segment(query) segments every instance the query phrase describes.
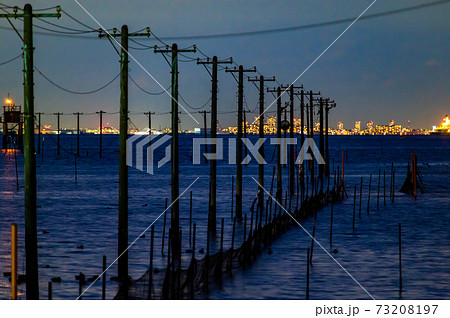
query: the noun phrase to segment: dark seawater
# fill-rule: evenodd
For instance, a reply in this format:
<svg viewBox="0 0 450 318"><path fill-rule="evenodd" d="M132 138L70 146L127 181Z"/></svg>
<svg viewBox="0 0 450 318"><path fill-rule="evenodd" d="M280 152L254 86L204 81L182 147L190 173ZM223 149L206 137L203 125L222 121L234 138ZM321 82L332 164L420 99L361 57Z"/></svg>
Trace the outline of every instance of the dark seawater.
<svg viewBox="0 0 450 318"><path fill-rule="evenodd" d="M346 150L348 157L345 167L345 180L349 199L334 206L333 245L329 244L330 205L319 212L316 233L317 241L376 299L448 299L450 295L450 195L450 138L446 136L330 136L331 170L341 163L341 151ZM43 156L37 157L38 199L38 229L40 293L42 299L47 298L47 282L53 277L61 276L62 282L53 284L53 299L76 299L79 287L74 275L82 272L88 277L101 273L103 254L111 262L117 257L118 163L118 136L104 135L103 159L98 157L98 136L81 135L81 157L77 159L78 184L74 177L74 155L77 136L61 135L62 149L60 157L56 156L56 136L45 136ZM306 249L312 241L300 227L292 229L271 245L273 254L264 253L249 267L224 280L222 286L213 286L207 299L305 299ZM0 299L8 299L10 291L8 279L2 273L10 271L10 223L19 223L19 274L24 273L24 217L23 188L17 191L14 152L1 152L0 160ZM164 200L170 197L170 163L150 174L129 168L129 241L131 242L164 211ZM194 221L197 225L197 249L206 248L206 227L208 207L209 165L192 165L192 135L182 135L180 139L180 193L199 177L192 187L180 200L180 220L183 231L183 250L188 249L189 217L189 191L193 192ZM310 299L366 299L371 298L335 261L316 244L310 280ZM218 223L223 216L225 220L225 249L230 246L232 224L231 213L231 179L236 169L224 160L218 163L217 196ZM417 200L398 192L405 176L412 149L417 154L419 166L424 178L425 193L418 196ZM149 261L150 234L138 240L129 250L129 273L134 279L139 277L146 271ZM258 187L251 177L257 178L257 162L253 160L244 169L243 208L248 213ZM384 206L382 197L377 211L378 170L386 170L387 194L389 191L391 162L396 168L394 204L387 198ZM356 217L356 230L352 232L353 188L363 176L362 218ZM161 254L162 218L155 223L155 267L163 268L166 260ZM398 290L398 223L402 223L403 292L400 298ZM272 175L274 147L266 144L266 156L267 160L265 185L269 189ZM107 273L107 298L113 298L118 285L108 279L117 273L116 263ZM82 296L86 299L99 299L101 295L101 282L97 283ZM23 156L19 153L17 157L18 162L19 184L23 187ZM373 174L369 216L367 212L369 174ZM238 225L236 246L242 241L242 225ZM312 230L312 219L302 224L307 232ZM154 155L157 160L162 158L164 150L162 146ZM187 267L190 254L185 253L182 260ZM282 184L287 185L287 166ZM25 287L23 283L19 288L22 299ZM218 237L211 248L218 249ZM229 136L223 136L227 148ZM223 156L228 157L226 148Z"/></svg>

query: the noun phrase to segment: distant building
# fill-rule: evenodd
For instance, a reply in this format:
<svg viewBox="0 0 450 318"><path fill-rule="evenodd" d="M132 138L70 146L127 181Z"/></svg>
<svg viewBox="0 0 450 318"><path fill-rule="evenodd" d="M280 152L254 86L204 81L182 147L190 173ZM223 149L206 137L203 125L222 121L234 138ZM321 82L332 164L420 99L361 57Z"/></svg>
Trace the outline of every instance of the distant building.
<svg viewBox="0 0 450 318"><path fill-rule="evenodd" d="M360 121L356 121L355 124L355 128L357 132L360 132L361 128L361 122Z"/></svg>
<svg viewBox="0 0 450 318"><path fill-rule="evenodd" d="M389 127L394 127L395 123L395 122L396 121L392 120L390 121L389 122Z"/></svg>
<svg viewBox="0 0 450 318"><path fill-rule="evenodd" d="M344 129L343 122L338 122L337 125L337 130L343 130Z"/></svg>
<svg viewBox="0 0 450 318"><path fill-rule="evenodd" d="M373 125L374 125L373 121L368 121L367 124L367 128L369 131L373 129Z"/></svg>
<svg viewBox="0 0 450 318"><path fill-rule="evenodd" d="M197 134L203 134L205 133L205 129L203 128L194 128L194 133ZM211 133L211 129L209 128L207 128L206 131L207 134L210 134Z"/></svg>

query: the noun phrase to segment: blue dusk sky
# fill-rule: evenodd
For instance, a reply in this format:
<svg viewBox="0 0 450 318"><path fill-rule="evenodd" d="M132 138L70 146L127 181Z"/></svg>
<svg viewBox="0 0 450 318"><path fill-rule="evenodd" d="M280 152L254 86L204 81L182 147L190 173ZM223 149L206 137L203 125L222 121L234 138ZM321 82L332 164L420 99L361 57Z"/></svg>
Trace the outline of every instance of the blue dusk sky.
<svg viewBox="0 0 450 318"><path fill-rule="evenodd" d="M428 128L439 123L445 114L449 113L450 45L450 1L398 0L377 0L365 15L370 15L436 2L440 4L361 20L348 29L304 74L297 82L308 90L321 91L322 95L334 99L338 106L330 113L330 126L335 127L338 121L342 121L345 128L352 128L358 119L364 124L371 119L377 124L387 124L391 119L406 127L408 119L415 128ZM261 74L271 77L275 75L280 84L291 83L348 27L351 21L307 28L298 28L281 32L269 32L246 35L200 38L195 36L224 34L277 29L355 18L371 4L371 0L334 0L258 1L222 0L172 1L164 0L142 1L98 1L78 0L104 28L119 28L126 23L130 32L140 30L148 26L156 36L169 45L175 42L181 48L188 48L195 44L204 54L225 59L231 57L246 68L256 67ZM88 91L96 89L111 81L119 72L119 57L106 38L99 39L96 32L76 35L57 33L37 28L41 27L67 32L47 22L79 30L89 30L62 13L62 17L34 21L35 66L50 79L62 87L75 91ZM63 112L62 125L69 128L76 126L74 112L94 113L101 110L108 112L104 117L104 123L118 127L119 79L99 92L88 95L71 94L59 89L35 71L35 111L44 112L43 124L57 125L53 112ZM179 92L189 105L198 109L209 100L211 87L210 75L190 58L204 57L199 53L185 53L179 64ZM129 105L131 121L139 128L147 127L146 111L162 113L170 111L170 98L167 94L151 95L144 93L129 81ZM165 88L170 86L170 68L162 55L130 41L130 54ZM0 95L5 98L9 92L16 104L23 104L22 63L20 58L0 67ZM0 63L7 61L21 53L22 43L5 18L0 20ZM227 113L237 109L237 85L231 74L219 71L219 112ZM98 29L99 25L73 0L59 1L31 1L34 10L60 5L64 11L90 27ZM141 87L150 92L160 92L161 88L132 58L129 67L130 74ZM252 83L245 81L246 108L252 111L258 106L258 92ZM236 113L218 114L221 127L236 125ZM98 115L86 115L81 118L81 127L93 128L98 125ZM153 116L153 128L169 126L169 114ZM180 115L182 130L200 126L186 114ZM154 37L134 39L145 46L162 45ZM26 1L2 0L0 7L17 6L23 8ZM201 124L201 116L197 110L185 106ZM275 100L270 93L266 93L266 108ZM21 33L23 21L11 19ZM54 8L41 12L55 12ZM273 104L268 114L276 108ZM283 103L289 99L285 94Z"/></svg>

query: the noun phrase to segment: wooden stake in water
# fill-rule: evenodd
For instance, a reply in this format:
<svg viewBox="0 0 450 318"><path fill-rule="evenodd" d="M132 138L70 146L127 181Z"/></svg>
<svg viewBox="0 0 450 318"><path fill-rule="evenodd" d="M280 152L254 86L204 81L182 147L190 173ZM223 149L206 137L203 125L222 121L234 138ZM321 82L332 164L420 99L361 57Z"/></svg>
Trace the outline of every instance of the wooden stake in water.
<svg viewBox="0 0 450 318"><path fill-rule="evenodd" d="M150 250L150 254L149 273L149 278L148 295L148 299L151 299L153 282L153 256L154 238L154 225L152 225L151 227L151 231Z"/></svg>
<svg viewBox="0 0 450 318"><path fill-rule="evenodd" d="M288 191L286 189L285 195L285 199L284 206L285 210L287 207L287 198L288 194L287 196Z"/></svg>
<svg viewBox="0 0 450 318"><path fill-rule="evenodd" d="M386 172L384 169L383 176L384 183L383 190L383 203L385 207L386 204Z"/></svg>
<svg viewBox="0 0 450 318"><path fill-rule="evenodd" d="M331 206L331 213L330 230L330 247L332 244L332 238L333 222L334 206L334 202L332 199Z"/></svg>
<svg viewBox="0 0 450 318"><path fill-rule="evenodd" d="M340 196L341 185L340 184L340 168L341 167L337 166L336 182L336 187L337 193L339 193Z"/></svg>
<svg viewBox="0 0 450 318"><path fill-rule="evenodd" d="M314 221L312 237L311 246L310 265L311 263L312 265L313 251L315 237L315 233L317 218L317 210L318 209L314 208Z"/></svg>
<svg viewBox="0 0 450 318"><path fill-rule="evenodd" d="M81 277L80 278L78 282L79 291L78 300L82 300L82 282L83 284Z"/></svg>
<svg viewBox="0 0 450 318"><path fill-rule="evenodd" d="M219 274L220 274L219 278L222 279L222 275L223 261L223 244L224 226L224 218L222 218L221 223L221 230L220 247L220 253L219 266L220 270Z"/></svg>
<svg viewBox="0 0 450 318"><path fill-rule="evenodd" d="M190 191L190 206L189 227L189 246L191 246L191 238L192 222L192 191Z"/></svg>
<svg viewBox="0 0 450 318"><path fill-rule="evenodd" d="M17 300L17 262L17 224L12 224L11 227L11 300Z"/></svg>
<svg viewBox="0 0 450 318"><path fill-rule="evenodd" d="M392 201L393 180L393 172L394 168L393 167L393 162L391 168L390 184L390 200Z"/></svg>
<svg viewBox="0 0 450 318"><path fill-rule="evenodd" d="M367 213L369 216L370 204L371 190L371 186L372 174L370 174L369 185L368 198L367 209Z"/></svg>
<svg viewBox="0 0 450 318"><path fill-rule="evenodd" d="M359 208L359 218L361 218L361 214L362 200L362 189L363 181L363 177L361 177L360 190Z"/></svg>
<svg viewBox="0 0 450 318"><path fill-rule="evenodd" d="M233 212L234 202L234 197L233 192L234 194L234 174L232 177L231 194L231 218L233 218L233 214L234 210Z"/></svg>
<svg viewBox="0 0 450 318"><path fill-rule="evenodd" d="M196 223L194 223L193 226L193 233L192 252L192 258L191 262L193 265L195 258L195 246L196 228ZM190 279L190 295L192 300L194 297L194 277L195 267L193 267L193 271L192 276Z"/></svg>
<svg viewBox="0 0 450 318"><path fill-rule="evenodd" d="M309 191L309 176L307 176L307 181L306 185L307 183L306 192L306 197L308 197Z"/></svg>
<svg viewBox="0 0 450 318"><path fill-rule="evenodd" d="M379 209L379 205L380 191L381 175L381 170L379 169L378 181L378 185L377 200L377 210Z"/></svg>
<svg viewBox="0 0 450 318"><path fill-rule="evenodd" d="M106 298L106 270L107 266L106 261L106 256L103 256L102 273L102 300L105 300Z"/></svg>
<svg viewBox="0 0 450 318"><path fill-rule="evenodd" d="M412 170L411 175L412 173L413 190L413 194L415 199L416 199L417 193L417 165L416 158L417 158L414 154L414 152L412 152L412 156L411 160Z"/></svg>
<svg viewBox="0 0 450 318"><path fill-rule="evenodd" d="M345 165L344 166L345 160L345 152L346 151L342 150L342 177L341 184L344 189L344 173L345 169L344 171Z"/></svg>
<svg viewBox="0 0 450 318"><path fill-rule="evenodd" d="M195 247L196 249L195 245L196 231L196 223L194 223L193 226L193 234L192 251L192 260L196 259L195 258Z"/></svg>
<svg viewBox="0 0 450 318"><path fill-rule="evenodd" d="M178 245L180 249L180 251L178 254L178 262L176 283L176 295L177 299L180 299L181 297L181 271L182 253L181 254L182 246L182 231L180 228L179 233L179 243Z"/></svg>
<svg viewBox="0 0 450 318"><path fill-rule="evenodd" d="M306 300L309 300L309 281L310 259L310 250L311 249L307 248L307 266L306 283Z"/></svg>
<svg viewBox="0 0 450 318"><path fill-rule="evenodd" d="M166 197L165 204L164 215L163 222L163 226L162 241L161 254L164 254L165 232L166 223L166 219L167 209L168 200ZM170 252L170 249L169 250Z"/></svg>
<svg viewBox="0 0 450 318"><path fill-rule="evenodd" d="M246 230L247 218L247 214L245 214L244 217L244 222L243 237L243 241L245 244L246 238Z"/></svg>
<svg viewBox="0 0 450 318"><path fill-rule="evenodd" d="M395 196L395 167L393 171L392 182L392 202L394 202Z"/></svg>
<svg viewBox="0 0 450 318"><path fill-rule="evenodd" d="M355 220L356 204L356 184L354 187L354 198L353 213L353 225L352 227L354 232L355 226Z"/></svg>
<svg viewBox="0 0 450 318"><path fill-rule="evenodd" d="M75 179L75 183L77 183L77 152L74 152L74 165Z"/></svg>
<svg viewBox="0 0 450 318"><path fill-rule="evenodd" d="M20 188L19 185L19 180L18 169L18 165L17 154L16 154L18 150L16 147L15 141L14 143L14 153L15 167L16 183L16 189L18 192Z"/></svg>
<svg viewBox="0 0 450 318"><path fill-rule="evenodd" d="M251 209L251 220L249 232L249 237L251 237L253 233L253 221L254 209L255 208Z"/></svg>
<svg viewBox="0 0 450 318"><path fill-rule="evenodd" d="M399 229L399 290L401 294L402 292L402 263L401 246L401 224L400 222L398 227Z"/></svg>
<svg viewBox="0 0 450 318"><path fill-rule="evenodd" d="M167 269L170 270L170 265L171 243L171 228L169 228L168 231L169 234L168 239L168 247L167 264Z"/></svg>
<svg viewBox="0 0 450 318"><path fill-rule="evenodd" d="M48 300L52 300L52 283L50 280L48 283Z"/></svg>
<svg viewBox="0 0 450 318"><path fill-rule="evenodd" d="M233 225L232 236L231 249L233 252L234 248L234 245L235 233L236 217L234 217L233 220Z"/></svg>
<svg viewBox="0 0 450 318"><path fill-rule="evenodd" d="M204 287L205 293L208 293L209 291L208 285L209 283L209 266L210 248L210 236L209 225L208 223L207 238L207 247L205 261L205 265L206 269L204 272L205 277L204 278Z"/></svg>

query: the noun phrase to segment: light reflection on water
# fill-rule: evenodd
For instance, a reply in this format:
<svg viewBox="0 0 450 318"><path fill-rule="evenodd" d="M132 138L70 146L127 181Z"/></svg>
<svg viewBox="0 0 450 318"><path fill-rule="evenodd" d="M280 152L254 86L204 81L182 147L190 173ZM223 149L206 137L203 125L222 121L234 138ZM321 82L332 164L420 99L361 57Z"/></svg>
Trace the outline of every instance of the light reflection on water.
<svg viewBox="0 0 450 318"><path fill-rule="evenodd" d="M450 294L449 277L449 184L450 171L449 162L450 147L448 138L432 137L332 137L329 142L332 168L340 163L342 149L347 150L349 158L346 167L346 183L349 199L334 207L333 246L329 245L330 206L319 212L316 233L317 240L330 251L337 249L338 253L333 255L375 298L398 299L398 223L402 223L403 241L403 299L448 298ZM82 136L82 156L78 161L78 184L74 184L74 166L69 144L75 144L75 136L63 136L62 141L66 148L58 159L50 136L46 141L46 153L43 163L38 156L38 233L40 288L41 298L47 298L47 282L53 277L62 277L62 283L53 283L53 298L75 299L79 290L74 276L82 271L88 277L101 273L102 254L110 261L116 258L117 200L117 136L104 136L104 158L100 161L96 156L97 136ZM208 298L255 299L305 299L306 249L312 242L300 228L294 228L272 244L273 255L263 253L252 266L223 281L223 285L212 288ZM163 211L165 198L170 196L169 166L165 166L153 176L130 169L130 183L129 222L130 242ZM1 153L0 161L0 272L9 272L9 225L14 222L19 223L19 274L24 273L23 242L23 189L16 191L14 155ZM367 299L368 295L324 252L315 244L311 281L310 298L315 299ZM408 196L396 192L395 203L380 204L380 210L376 212L376 195L379 169L387 170L388 190L390 165L393 160L396 166L396 188L398 189L406 174L406 165L413 148L417 153L427 192L415 201ZM198 249L205 248L209 167L189 165L190 155L188 147L181 147L181 189L185 189L197 176L203 176L193 187L194 220L197 224ZM225 217L225 247L229 246L232 224L230 216L231 178L235 171L223 162L218 165L218 218ZM136 279L147 270L149 251L149 234L129 250L130 275ZM364 177L364 192L361 219L357 218L355 233L351 227L353 208L353 184L359 184L360 175ZM244 193L249 193L252 199L244 200L244 212L248 210L258 187L249 176L257 176L257 166L253 163L244 169ZM187 247L189 226L189 195L180 201L184 251ZM117 286L108 279L116 274L118 266L114 265L108 273L107 298L113 298ZM9 298L9 281L2 275L0 279L0 300ZM155 223L155 244L160 251L162 226L162 219ZM368 180L373 173L370 216L366 213ZM83 297L99 299L102 285L97 283ZM161 268L167 260L156 251L155 266ZM18 155L20 184L23 185L23 157ZM270 185L272 169L269 165L266 169L265 185ZM242 225L237 228L237 245L242 239ZM191 136L182 136L181 143L190 143ZM273 148L266 146L267 157L272 158ZM312 219L303 224L309 232L312 227ZM190 257L187 253L183 259L185 265ZM23 293L24 284L18 287ZM85 156L89 146L89 157Z"/></svg>

